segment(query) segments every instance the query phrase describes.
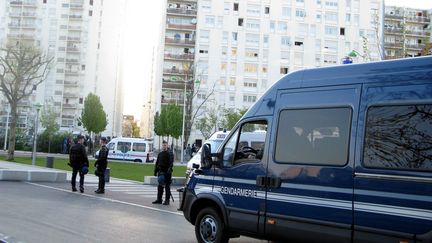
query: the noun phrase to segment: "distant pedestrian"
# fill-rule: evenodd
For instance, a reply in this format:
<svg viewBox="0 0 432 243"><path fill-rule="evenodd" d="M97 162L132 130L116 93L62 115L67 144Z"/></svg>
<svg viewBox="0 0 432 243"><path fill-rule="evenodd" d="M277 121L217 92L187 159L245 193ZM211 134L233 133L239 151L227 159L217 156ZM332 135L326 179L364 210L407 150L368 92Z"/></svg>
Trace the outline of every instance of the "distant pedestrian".
<svg viewBox="0 0 432 243"><path fill-rule="evenodd" d="M192 153L190 144L188 144L186 148L186 154L190 157L192 157Z"/></svg>
<svg viewBox="0 0 432 243"><path fill-rule="evenodd" d="M72 191L77 191L76 186L76 179L78 172L80 176L79 185L80 192L83 193L84 191L84 176L88 171L89 162L87 157L86 150L83 144L84 142L84 136L79 135L77 139L77 143L73 145L70 149L70 161L69 165L73 168L72 174L72 178L71 183L72 187Z"/></svg>
<svg viewBox="0 0 432 243"><path fill-rule="evenodd" d="M100 138L101 149L100 149L98 158L95 164L96 169L95 174L99 179L98 188L95 192L95 193L102 194L104 193L105 181L105 171L107 167L107 163L108 163L107 159L109 151L107 147L106 146L107 140L104 136Z"/></svg>
<svg viewBox="0 0 432 243"><path fill-rule="evenodd" d="M162 151L159 153L155 164L154 175L158 177L158 188L157 197L156 201L151 202L154 204L162 204L162 198L164 189L165 187L165 200L162 205L169 205L171 194L170 188L172 176L173 166L173 154L169 151L167 142L163 140L162 147Z"/></svg>

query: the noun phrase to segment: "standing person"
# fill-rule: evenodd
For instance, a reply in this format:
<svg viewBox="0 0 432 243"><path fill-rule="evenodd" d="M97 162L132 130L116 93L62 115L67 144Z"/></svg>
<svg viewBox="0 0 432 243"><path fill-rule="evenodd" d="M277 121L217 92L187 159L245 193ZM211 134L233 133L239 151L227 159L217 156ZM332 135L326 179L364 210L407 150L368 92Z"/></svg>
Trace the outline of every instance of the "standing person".
<svg viewBox="0 0 432 243"><path fill-rule="evenodd" d="M105 181L105 169L106 171L108 161L107 160L109 150L106 146L107 140L105 137L101 137L100 140L101 148L99 152L99 156L94 165L96 168L95 174L98 176L99 181L98 185L98 189L94 192L98 194L102 194L104 193Z"/></svg>
<svg viewBox="0 0 432 243"><path fill-rule="evenodd" d="M159 153L155 164L154 175L158 177L158 183L159 181L158 187L157 200L152 202L154 204L162 204L162 197L165 186L165 200L162 205L169 205L169 202L171 194L170 187L172 174L173 168L172 170L173 164L173 157L172 153L168 149L168 145L166 141L163 141L162 146L162 151Z"/></svg>
<svg viewBox="0 0 432 243"><path fill-rule="evenodd" d="M79 184L80 192L83 193L84 191L84 175L87 173L89 164L88 159L86 152L86 150L83 144L84 142L84 136L80 135L79 135L77 139L77 143L73 145L70 149L70 161L69 165L73 168L72 174L72 178L71 182L72 186L72 191L77 191L76 186L76 179L78 172L80 176Z"/></svg>

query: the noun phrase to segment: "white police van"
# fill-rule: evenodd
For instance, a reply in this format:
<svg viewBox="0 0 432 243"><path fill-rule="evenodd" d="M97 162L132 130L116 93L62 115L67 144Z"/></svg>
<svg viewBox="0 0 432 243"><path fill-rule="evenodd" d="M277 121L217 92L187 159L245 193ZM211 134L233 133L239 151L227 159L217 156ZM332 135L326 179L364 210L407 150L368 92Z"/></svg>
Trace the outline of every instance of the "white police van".
<svg viewBox="0 0 432 243"><path fill-rule="evenodd" d="M119 160L131 161L138 162L150 162L154 161L153 146L153 140L149 139L132 138L124 137L113 138L107 145L108 150L109 149L108 159ZM95 157L97 158L99 151L96 151Z"/></svg>
<svg viewBox="0 0 432 243"><path fill-rule="evenodd" d="M212 151L211 152L215 153L219 146L224 140L229 133L229 131L219 131L214 133L210 136L210 138L204 143L209 143L211 146ZM201 147L196 154L188 161L186 168L186 176L188 176L193 168L194 167L199 167L201 159Z"/></svg>
<svg viewBox="0 0 432 243"><path fill-rule="evenodd" d="M432 242L432 56L407 59L301 70L287 75L273 85L244 115L215 153L210 153L211 147L205 143L202 150L201 167L192 173L181 193L180 209L188 221L195 226L195 232L198 242L226 242L232 237L242 235L285 242L366 242L370 243L395 242L399 243ZM255 131L266 131L264 147L259 149L240 146L241 135Z"/></svg>

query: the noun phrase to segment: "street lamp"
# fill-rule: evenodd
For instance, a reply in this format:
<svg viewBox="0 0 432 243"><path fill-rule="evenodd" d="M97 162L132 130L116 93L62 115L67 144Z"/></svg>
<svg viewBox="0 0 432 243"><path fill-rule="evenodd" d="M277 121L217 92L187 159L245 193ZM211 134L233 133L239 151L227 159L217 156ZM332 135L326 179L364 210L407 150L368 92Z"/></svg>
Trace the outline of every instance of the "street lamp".
<svg viewBox="0 0 432 243"><path fill-rule="evenodd" d="M37 140L38 122L39 116L39 112L42 106L42 105L38 103L36 104L35 105L36 111L35 126L34 133L33 144L32 161L32 165L35 165L36 163L36 154Z"/></svg>

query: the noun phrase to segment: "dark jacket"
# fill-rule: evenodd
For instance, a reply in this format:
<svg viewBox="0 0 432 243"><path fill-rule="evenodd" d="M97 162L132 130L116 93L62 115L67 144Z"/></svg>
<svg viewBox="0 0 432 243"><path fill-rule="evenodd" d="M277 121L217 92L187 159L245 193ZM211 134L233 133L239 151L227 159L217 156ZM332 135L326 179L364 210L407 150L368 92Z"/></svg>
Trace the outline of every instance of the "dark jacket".
<svg viewBox="0 0 432 243"><path fill-rule="evenodd" d="M81 169L84 165L88 167L89 165L88 157L87 156L85 146L81 144L77 143L73 145L70 150L70 164L72 168L77 169Z"/></svg>
<svg viewBox="0 0 432 243"><path fill-rule="evenodd" d="M107 163L108 163L107 159L109 151L109 149L105 146L107 145L103 145L100 150L98 158L95 163L95 167L100 171L105 171L105 170L107 167Z"/></svg>
<svg viewBox="0 0 432 243"><path fill-rule="evenodd" d="M155 176L160 173L172 173L173 161L173 154L168 151L161 151L158 155L155 166L154 174Z"/></svg>

